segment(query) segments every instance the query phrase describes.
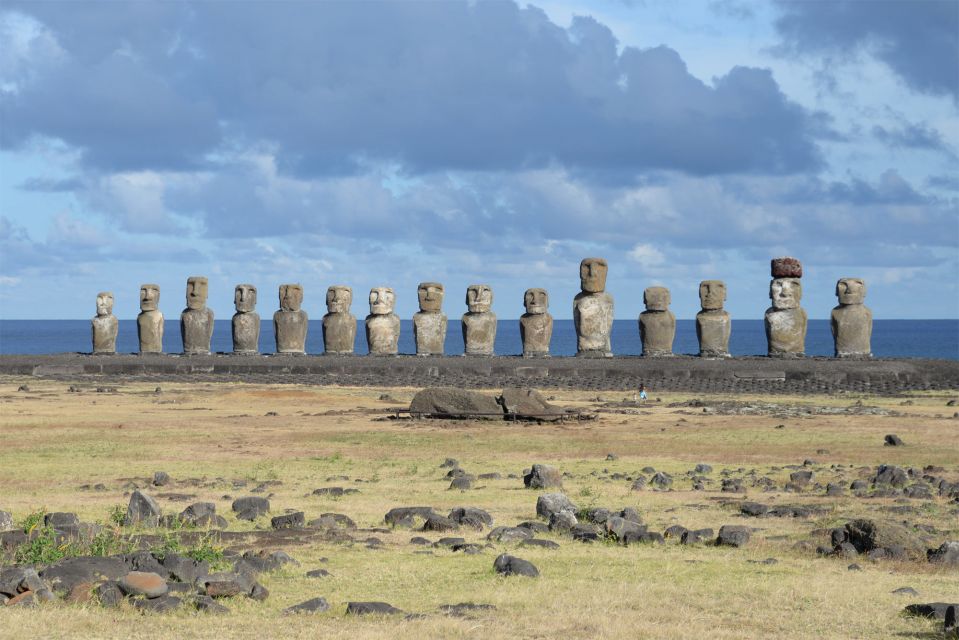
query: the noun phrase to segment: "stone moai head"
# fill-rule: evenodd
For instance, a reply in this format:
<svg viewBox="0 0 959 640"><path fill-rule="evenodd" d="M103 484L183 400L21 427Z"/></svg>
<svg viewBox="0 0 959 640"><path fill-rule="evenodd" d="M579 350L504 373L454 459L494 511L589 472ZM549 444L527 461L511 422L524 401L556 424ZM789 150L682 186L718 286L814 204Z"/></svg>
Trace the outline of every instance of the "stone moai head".
<svg viewBox="0 0 959 640"><path fill-rule="evenodd" d="M326 302L329 313L348 313L352 304L352 290L349 286L335 285L328 288L326 296Z"/></svg>
<svg viewBox="0 0 959 640"><path fill-rule="evenodd" d="M97 294L96 303L96 310L97 316L104 317L112 314L114 303L114 298L112 292L101 292Z"/></svg>
<svg viewBox="0 0 959 640"><path fill-rule="evenodd" d="M580 267L581 289L584 293L599 293L605 290L608 267L607 261L602 258L586 258L581 261Z"/></svg>
<svg viewBox="0 0 959 640"><path fill-rule="evenodd" d="M281 311L299 311L301 307L303 299L303 287L299 284L284 284L279 286L279 302Z"/></svg>
<svg viewBox="0 0 959 640"><path fill-rule="evenodd" d="M371 290L369 295L370 313L373 315L388 315L393 313L395 302L395 294L393 288L383 287L376 287Z"/></svg>
<svg viewBox="0 0 959 640"><path fill-rule="evenodd" d="M469 312L474 313L484 313L490 311L493 300L493 293L490 285L480 284L469 285L466 294L466 302Z"/></svg>
<svg viewBox="0 0 959 640"><path fill-rule="evenodd" d="M257 299L257 291L256 287L250 284L240 284L235 287L235 298L234 300L236 311L242 313L254 312Z"/></svg>
<svg viewBox="0 0 959 640"><path fill-rule="evenodd" d="M863 304L866 293L866 286L864 280L857 278L843 278L838 280L836 287L836 294L841 305Z"/></svg>
<svg viewBox="0 0 959 640"><path fill-rule="evenodd" d="M527 313L533 315L539 315L547 313L548 307L548 294L546 290L541 288L532 288L525 291L524 298L524 305Z"/></svg>
<svg viewBox="0 0 959 640"><path fill-rule="evenodd" d="M722 309L727 296L726 284L720 280L705 280L700 283L699 288L699 294L702 309L706 311Z"/></svg>
<svg viewBox="0 0 959 640"><path fill-rule="evenodd" d="M802 288L801 281L797 278L777 278L771 281L769 296L772 302L772 306L778 310L799 308L802 295Z"/></svg>
<svg viewBox="0 0 959 640"><path fill-rule="evenodd" d="M801 278L803 274L802 264L798 259L791 257L780 257L771 260L771 274L772 278Z"/></svg>
<svg viewBox="0 0 959 640"><path fill-rule="evenodd" d="M160 289L159 285L153 284L142 284L140 290L140 305L141 311L154 311L158 309L158 307L160 296Z"/></svg>
<svg viewBox="0 0 959 640"><path fill-rule="evenodd" d="M668 288L659 286L647 287L644 292L644 301L647 311L667 311L671 300L670 292Z"/></svg>
<svg viewBox="0 0 959 640"><path fill-rule="evenodd" d="M200 276L189 277L187 281L186 296L187 308L193 310L201 309L205 308L208 295L208 278Z"/></svg>
<svg viewBox="0 0 959 640"><path fill-rule="evenodd" d="M444 295L444 287L441 283L433 282L423 282L418 285L417 292L420 310L424 312L437 312L441 311Z"/></svg>

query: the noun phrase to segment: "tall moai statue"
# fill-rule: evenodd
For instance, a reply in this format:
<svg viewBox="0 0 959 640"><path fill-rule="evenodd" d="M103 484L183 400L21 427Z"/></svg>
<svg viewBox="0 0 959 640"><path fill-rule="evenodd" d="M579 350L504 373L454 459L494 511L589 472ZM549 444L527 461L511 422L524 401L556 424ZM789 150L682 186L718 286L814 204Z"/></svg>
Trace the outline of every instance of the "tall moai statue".
<svg viewBox="0 0 959 640"><path fill-rule="evenodd" d="M418 285L417 293L420 311L413 315L413 328L417 355L443 355L448 322L447 317L442 311L442 305L444 297L444 288L442 284L435 282L423 282Z"/></svg>
<svg viewBox="0 0 959 640"><path fill-rule="evenodd" d="M613 297L605 291L608 268L607 261L602 258L585 258L580 265L581 292L575 296L573 306L574 325L577 335L577 356L586 357L612 357L610 338L614 314L614 304Z"/></svg>
<svg viewBox="0 0 959 640"><path fill-rule="evenodd" d="M548 357L553 327L553 318L548 312L549 300L547 290L540 288L527 289L524 295L524 304L526 311L519 320L523 351L523 357Z"/></svg>
<svg viewBox="0 0 959 640"><path fill-rule="evenodd" d="M842 278L837 282L836 293L839 303L831 312L831 328L835 345L835 356L841 358L871 358L872 311L863 304L867 289L864 280L857 278Z"/></svg>
<svg viewBox="0 0 959 640"><path fill-rule="evenodd" d="M369 354L375 356L396 355L398 351L398 344L400 332L400 318L394 313L395 301L395 294L393 288L383 287L372 288L369 296L370 312L365 321L365 325Z"/></svg>
<svg viewBox="0 0 959 640"><path fill-rule="evenodd" d="M214 312L206 306L208 294L208 278L199 276L194 276L187 279L186 298L187 307L181 314L181 335L183 346L183 353L189 355L202 355L209 354L214 324Z"/></svg>
<svg viewBox="0 0 959 640"><path fill-rule="evenodd" d="M466 302L469 311L462 316L462 329L464 344L464 356L492 356L494 352L494 346L497 327L497 319L491 308L493 301L493 293L490 285L480 284L474 284L467 287Z"/></svg>
<svg viewBox="0 0 959 640"><path fill-rule="evenodd" d="M770 284L769 296L773 304L765 313L764 322L768 345L768 357L802 357L804 353L808 318L805 310L801 308L802 287L801 282L802 266L799 260L789 257L784 257L771 260L772 280Z"/></svg>
<svg viewBox="0 0 959 640"><path fill-rule="evenodd" d="M257 288L251 284L238 284L235 288L235 306L236 312L232 318L232 331L233 353L240 355L250 355L259 353L260 317L255 310L257 299Z"/></svg>
<svg viewBox="0 0 959 640"><path fill-rule="evenodd" d="M305 347L308 325L308 314L301 309L303 298L303 287L299 284L284 284L279 286L279 302L280 308L273 316L276 349L276 353L299 355L305 354Z"/></svg>
<svg viewBox="0 0 959 640"><path fill-rule="evenodd" d="M92 320L92 350L94 354L116 354L116 343L118 332L118 320L113 314L114 298L112 292L99 292L96 299L96 315Z"/></svg>
<svg viewBox="0 0 959 640"><path fill-rule="evenodd" d="M644 289L644 303L647 309L639 315L639 328L642 345L642 355L646 357L666 357L674 355L672 350L676 327L676 320L674 315L669 309L671 298L669 289L665 287L655 286Z"/></svg>
<svg viewBox="0 0 959 640"><path fill-rule="evenodd" d="M158 308L160 297L160 287L156 284L142 284L140 290L140 312L137 318L137 323L139 350L141 354L156 353L162 353L163 349L164 318Z"/></svg>
<svg viewBox="0 0 959 640"><path fill-rule="evenodd" d="M729 341L731 333L731 319L729 313L723 309L727 294L726 284L720 280L705 280L699 284L699 294L702 310L696 315L696 331L699 344L699 356L709 358L725 358L730 356L729 349Z"/></svg>
<svg viewBox="0 0 959 640"><path fill-rule="evenodd" d="M322 325L324 348L324 352L328 354L353 354L354 350L356 331L356 317L350 313L353 297L352 289L347 286L335 285L328 288L326 298L328 313L323 316Z"/></svg>

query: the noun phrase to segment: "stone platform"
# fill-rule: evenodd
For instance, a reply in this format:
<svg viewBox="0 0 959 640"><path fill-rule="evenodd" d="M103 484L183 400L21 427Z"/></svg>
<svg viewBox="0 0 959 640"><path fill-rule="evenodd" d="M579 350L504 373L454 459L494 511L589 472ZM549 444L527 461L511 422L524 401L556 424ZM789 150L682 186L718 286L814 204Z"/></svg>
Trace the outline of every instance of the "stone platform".
<svg viewBox="0 0 959 640"><path fill-rule="evenodd" d="M917 390L959 390L959 361L911 359L844 360L828 358L774 359L763 357L742 357L720 360L683 356L668 358L619 357L590 359L570 357L532 358L505 356L486 357L416 356L251 355L245 356L222 354L203 356L118 354L114 355L58 354L50 355L0 355L0 376L31 376L77 381L103 382L185 380L393 387L454 386L464 388L501 388L507 386L630 391L643 384L651 391L727 392L734 393L824 393L847 391L893 394Z"/></svg>

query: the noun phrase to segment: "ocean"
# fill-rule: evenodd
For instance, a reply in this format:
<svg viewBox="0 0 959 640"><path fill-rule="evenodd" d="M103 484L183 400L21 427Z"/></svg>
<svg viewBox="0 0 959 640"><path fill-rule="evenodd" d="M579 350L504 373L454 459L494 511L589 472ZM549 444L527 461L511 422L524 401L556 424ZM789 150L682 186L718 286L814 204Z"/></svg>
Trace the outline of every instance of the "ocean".
<svg viewBox="0 0 959 640"><path fill-rule="evenodd" d="M933 358L959 360L959 320L875 320L871 345L875 356L889 358ZM91 329L89 320L0 320L0 354L49 354L69 352L89 352L91 348ZM766 341L762 320L739 320L733 319L730 350L733 355L766 355ZM641 346L637 320L615 320L612 334L613 353L621 355L640 355ZM809 320L805 354L812 356L833 356L833 343L828 320ZM518 355L522 351L518 320L499 320L494 351L500 355ZM576 349L575 333L572 320L555 320L550 353L559 356L574 356ZM697 354L698 348L694 320L678 320L674 349L676 354ZM118 352L135 353L138 349L136 320L119 320ZM215 320L212 350L218 352L232 351L231 320ZM450 321L445 346L446 355L461 355L464 349L459 319ZM181 353L179 319L165 321L164 352ZM318 354L323 352L321 320L310 320L307 340L307 353ZM411 320L402 320L399 353L414 354L415 350ZM266 354L275 350L272 320L264 317L261 327L260 350ZM356 354L367 354L363 323L358 320Z"/></svg>

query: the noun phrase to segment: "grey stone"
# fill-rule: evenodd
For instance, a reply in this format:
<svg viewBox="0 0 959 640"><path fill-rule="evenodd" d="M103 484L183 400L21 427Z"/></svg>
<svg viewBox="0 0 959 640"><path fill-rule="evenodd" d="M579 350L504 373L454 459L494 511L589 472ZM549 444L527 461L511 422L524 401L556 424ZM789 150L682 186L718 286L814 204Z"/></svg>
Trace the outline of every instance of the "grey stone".
<svg viewBox="0 0 959 640"><path fill-rule="evenodd" d="M355 346L356 326L356 318L350 312L353 294L350 287L342 285L335 285L328 288L326 298L328 313L323 316L322 325L324 348L324 352L328 354L353 354Z"/></svg>
<svg viewBox="0 0 959 640"><path fill-rule="evenodd" d="M728 346L731 333L731 317L723 308L727 292L725 283L720 280L705 280L699 284L699 293L702 310L696 315L696 331L699 344L699 353L700 357L719 358L730 357Z"/></svg>
<svg viewBox="0 0 959 640"><path fill-rule="evenodd" d="M0 532L11 531L15 529L14 522L11 513L4 511L0 511Z"/></svg>
<svg viewBox="0 0 959 640"><path fill-rule="evenodd" d="M533 537L533 533L530 529L523 527L508 527L500 526L491 530L487 537L490 541L506 543L527 540Z"/></svg>
<svg viewBox="0 0 959 640"><path fill-rule="evenodd" d="M483 284L474 284L467 287L466 302L469 311L462 316L462 331L464 343L464 355L473 356L492 356L494 352L494 347L497 325L496 315L492 312L493 294L491 286Z"/></svg>
<svg viewBox="0 0 959 640"><path fill-rule="evenodd" d="M685 545L708 542L714 535L713 529L709 528L694 530L687 530L682 533L681 538L681 543Z"/></svg>
<svg viewBox="0 0 959 640"><path fill-rule="evenodd" d="M476 477L468 474L464 474L454 477L448 489L455 490L467 490L471 489Z"/></svg>
<svg viewBox="0 0 959 640"><path fill-rule="evenodd" d="M626 543L628 537L637 538L646 532L646 527L636 522L617 516L610 516L604 523L604 528L607 536L617 541Z"/></svg>
<svg viewBox="0 0 959 640"><path fill-rule="evenodd" d="M736 525L723 525L720 529L716 541L717 546L726 546L741 547L746 545L750 541L751 533L748 527Z"/></svg>
<svg viewBox="0 0 959 640"><path fill-rule="evenodd" d="M558 420L566 414L562 408L548 402L544 396L535 389L525 388L506 388L497 399L505 412L519 418L535 419L542 421Z"/></svg>
<svg viewBox="0 0 959 640"><path fill-rule="evenodd" d="M117 581L106 581L95 587L94 593L100 604L105 607L117 607L124 598L123 592L121 590Z"/></svg>
<svg viewBox="0 0 959 640"><path fill-rule="evenodd" d="M92 350L94 354L116 354L116 341L118 333L118 320L113 314L114 298L112 292L99 292L96 298L96 315L92 320Z"/></svg>
<svg viewBox="0 0 959 640"><path fill-rule="evenodd" d="M443 355L445 351L445 341L448 324L447 317L442 311L442 305L444 297L444 288L441 283L433 282L423 282L418 285L417 293L420 309L413 317L413 329L417 355Z"/></svg>
<svg viewBox="0 0 959 640"><path fill-rule="evenodd" d="M301 528L305 526L305 517L303 512L295 512L293 513L276 516L271 519L271 526L274 530L298 528Z"/></svg>
<svg viewBox="0 0 959 640"><path fill-rule="evenodd" d="M141 311L137 318L139 350L141 354L150 353L161 353L163 349L162 341L164 329L164 318L158 308L160 297L160 287L155 284L142 284L140 290L140 305Z"/></svg>
<svg viewBox="0 0 959 640"><path fill-rule="evenodd" d="M959 607L959 603L935 602L931 603L911 604L904 608L903 613L910 616L929 618L944 621L949 607Z"/></svg>
<svg viewBox="0 0 959 640"><path fill-rule="evenodd" d="M317 569L306 572L306 576L312 578L319 578L328 577L331 575L329 571L325 569Z"/></svg>
<svg viewBox="0 0 959 640"><path fill-rule="evenodd" d="M209 614L226 614L230 612L229 608L226 607L215 600L211 596L201 595L195 598L193 602L196 609L198 611Z"/></svg>
<svg viewBox="0 0 959 640"><path fill-rule="evenodd" d="M491 527L493 523L493 518L487 511L472 507L460 507L452 509L448 515L449 519L457 524L481 530L485 527Z"/></svg>
<svg viewBox="0 0 959 640"><path fill-rule="evenodd" d="M576 514L578 510L565 494L559 493L548 493L540 495L537 499L536 508L537 515L548 520L554 513L565 512Z"/></svg>
<svg viewBox="0 0 959 640"><path fill-rule="evenodd" d="M75 513L65 512L52 512L44 515L44 525L55 529L72 528L78 527L79 523L79 519Z"/></svg>
<svg viewBox="0 0 959 640"><path fill-rule="evenodd" d="M312 614L323 613L329 610L330 606L326 599L321 597L311 599L290 607L284 610L284 614Z"/></svg>
<svg viewBox="0 0 959 640"><path fill-rule="evenodd" d="M426 518L422 530L425 531L433 531L440 532L457 530L460 526L455 522L437 513L430 513Z"/></svg>
<svg viewBox="0 0 959 640"><path fill-rule="evenodd" d="M153 527L158 525L161 512L160 507L154 499L138 490L134 490L129 501L127 512L124 522L126 526L139 525Z"/></svg>
<svg viewBox="0 0 959 640"><path fill-rule="evenodd" d="M959 541L946 541L940 545L937 549L931 549L927 550L927 558L930 563L954 566L959 566Z"/></svg>
<svg viewBox="0 0 959 640"><path fill-rule="evenodd" d="M497 557L494 562L494 569L496 573L507 576L519 575L529 577L539 577L539 570L530 562L504 553Z"/></svg>
<svg viewBox="0 0 959 640"><path fill-rule="evenodd" d="M887 434L884 438L884 444L887 446L903 446L904 444L902 440L898 436L894 434Z"/></svg>
<svg viewBox="0 0 959 640"><path fill-rule="evenodd" d="M340 529L347 530L356 529L356 523L349 517L344 514L334 513L323 513L319 518L312 520L308 523L311 527L331 529Z"/></svg>
<svg viewBox="0 0 959 640"><path fill-rule="evenodd" d="M839 305L832 310L830 323L835 347L835 356L841 358L871 358L872 311L863 304L866 293L866 286L864 280L857 278L842 278L837 282L836 289Z"/></svg>
<svg viewBox="0 0 959 640"><path fill-rule="evenodd" d="M202 355L209 354L214 323L214 312L206 306L208 291L208 278L199 276L188 277L186 291L187 307L181 314L181 335L183 347L183 353L189 355Z"/></svg>
<svg viewBox="0 0 959 640"><path fill-rule="evenodd" d="M533 489L539 489L562 488L562 476L558 469L551 466L539 464L534 464L529 473L524 476L524 484L526 488Z"/></svg>
<svg viewBox="0 0 959 640"><path fill-rule="evenodd" d="M266 514L270 511L270 504L268 499L256 496L237 498L232 504L232 509L238 519L251 521L256 519L258 516Z"/></svg>
<svg viewBox="0 0 959 640"><path fill-rule="evenodd" d="M304 354L308 327L308 314L301 309L303 298L303 287L299 284L281 284L279 288L279 302L280 308L273 316L276 352L284 354Z"/></svg>
<svg viewBox="0 0 959 640"><path fill-rule="evenodd" d="M877 472L873 478L873 485L882 485L887 484L896 487L903 487L907 485L909 480L908 475L904 469L894 465L881 465L877 468Z"/></svg>
<svg viewBox="0 0 959 640"><path fill-rule="evenodd" d="M400 318L394 313L395 299L395 294L392 288L384 287L372 288L369 296L370 312L365 321L366 334L369 354L374 356L385 355L396 355L398 351L398 344L400 332Z"/></svg>
<svg viewBox="0 0 959 640"><path fill-rule="evenodd" d="M745 502L740 505L740 512L746 516L757 517L765 515L769 510L768 505L754 502Z"/></svg>
<svg viewBox="0 0 959 640"><path fill-rule="evenodd" d="M176 596L172 596L167 594L156 598L138 599L133 599L131 602L133 607L142 611L148 611L154 613L165 613L179 608L182 604L182 600Z"/></svg>
<svg viewBox="0 0 959 640"><path fill-rule="evenodd" d="M896 589L891 592L892 594L899 595L918 596L919 594L914 588L910 587L901 587Z"/></svg>
<svg viewBox="0 0 959 640"><path fill-rule="evenodd" d="M647 309L639 315L639 328L642 344L642 355L646 357L663 357L673 355L672 348L675 335L676 323L675 316L668 308L671 298L669 290L664 287L648 287L644 293L644 302Z"/></svg>
<svg viewBox="0 0 959 640"><path fill-rule="evenodd" d="M567 511L560 512L554 513L550 516L548 528L550 532L564 533L570 531L579 523L575 515Z"/></svg>
<svg viewBox="0 0 959 640"><path fill-rule="evenodd" d="M528 539L521 542L519 546L528 547L533 547L550 550L560 549L560 545L554 541L541 539Z"/></svg>
<svg viewBox="0 0 959 640"><path fill-rule="evenodd" d="M214 503L208 502L198 502L190 505L179 514L179 519L182 523L200 527L204 526L217 525L216 507Z"/></svg>
<svg viewBox="0 0 959 640"><path fill-rule="evenodd" d="M403 613L403 611L394 607L388 603L384 602L358 602L354 601L348 603L346 611L347 615L390 615Z"/></svg>
<svg viewBox="0 0 959 640"><path fill-rule="evenodd" d="M132 571L126 574L119 582L120 589L128 596L136 596L141 595L150 598L157 598L167 593L168 589L166 581L159 575L155 573L149 572Z"/></svg>
<svg viewBox="0 0 959 640"><path fill-rule="evenodd" d="M153 476L152 483L154 486L159 487L167 485L171 480L171 479L168 473L161 471L156 471Z"/></svg>
<svg viewBox="0 0 959 640"><path fill-rule="evenodd" d="M519 320L523 357L543 357L549 355L550 346L553 327L553 318L548 312L549 300L547 290L540 288L527 289L524 295L524 304L526 311Z"/></svg>
<svg viewBox="0 0 959 640"><path fill-rule="evenodd" d="M431 515L437 514L432 507L396 507L387 512L384 517L384 521L391 526L401 526L405 523L411 521L414 517L425 520Z"/></svg>
<svg viewBox="0 0 959 640"><path fill-rule="evenodd" d="M232 335L233 353L246 355L259 353L260 317L255 310L257 298L257 288L251 284L238 284L235 288L235 297L234 301L236 312L232 318Z"/></svg>
<svg viewBox="0 0 959 640"><path fill-rule="evenodd" d="M773 305L766 311L764 321L768 345L767 353L771 357L799 357L804 355L808 319L805 310L800 307L802 288L800 280L793 278L778 278L771 281L769 295Z"/></svg>
<svg viewBox="0 0 959 640"><path fill-rule="evenodd" d="M480 419L502 419L503 409L494 397L478 392L465 389L434 387L422 390L415 395L410 404L410 413L416 415L425 415L454 418L461 417L474 417Z"/></svg>
<svg viewBox="0 0 959 640"><path fill-rule="evenodd" d="M580 268L581 292L574 297L573 308L574 325L577 335L577 355L588 357L594 356L605 357L612 356L610 339L614 313L614 304L613 297L605 292L608 265L606 260L601 258L587 258L581 261Z"/></svg>

